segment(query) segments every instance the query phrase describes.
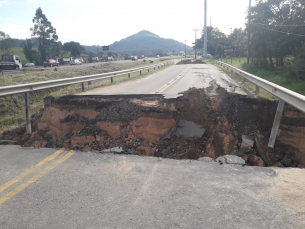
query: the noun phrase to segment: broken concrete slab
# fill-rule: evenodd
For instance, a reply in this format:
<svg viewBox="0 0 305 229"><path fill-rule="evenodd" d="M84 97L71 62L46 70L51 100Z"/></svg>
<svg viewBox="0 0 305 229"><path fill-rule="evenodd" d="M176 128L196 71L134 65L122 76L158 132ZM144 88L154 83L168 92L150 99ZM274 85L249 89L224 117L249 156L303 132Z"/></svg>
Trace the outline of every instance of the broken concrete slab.
<svg viewBox="0 0 305 229"><path fill-rule="evenodd" d="M133 149L125 149L121 147L113 147L115 148L106 149L99 152L102 153L107 153L122 154L141 155L138 152Z"/></svg>
<svg viewBox="0 0 305 229"><path fill-rule="evenodd" d="M217 162L221 164L225 164L242 165L246 165L246 163L244 159L240 157L233 155L223 155L225 156L221 156L216 159L216 163Z"/></svg>
<svg viewBox="0 0 305 229"><path fill-rule="evenodd" d="M208 162L215 162L215 160L213 158L209 157L202 157L198 159L198 161L210 163Z"/></svg>
<svg viewBox="0 0 305 229"><path fill-rule="evenodd" d="M254 144L255 140L254 142L254 138L253 136L243 135L242 136L242 141L241 145L239 149L239 155L241 155L248 152L253 148Z"/></svg>
<svg viewBox="0 0 305 229"><path fill-rule="evenodd" d="M183 120L183 119L179 121L178 126L176 133L176 135L177 137L181 135L185 136L190 138L195 137L201 138L205 132L205 128L201 125L195 123L191 121Z"/></svg>
<svg viewBox="0 0 305 229"><path fill-rule="evenodd" d="M115 148L106 149L101 151L101 153L121 153L125 151L122 147L113 147Z"/></svg>
<svg viewBox="0 0 305 229"><path fill-rule="evenodd" d="M222 157L226 158L227 165L228 164L236 164L245 165L246 163L244 159L240 157L233 155L226 155Z"/></svg>

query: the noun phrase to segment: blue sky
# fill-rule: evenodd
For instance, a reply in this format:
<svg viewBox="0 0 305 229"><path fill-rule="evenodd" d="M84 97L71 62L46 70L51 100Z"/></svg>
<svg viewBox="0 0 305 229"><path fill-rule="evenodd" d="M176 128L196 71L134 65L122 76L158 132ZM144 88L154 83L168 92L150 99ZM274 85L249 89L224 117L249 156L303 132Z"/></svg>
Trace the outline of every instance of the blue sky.
<svg viewBox="0 0 305 229"><path fill-rule="evenodd" d="M148 30L164 38L172 38L181 42L187 41L188 46L194 41L195 37L194 29L202 29L204 24L204 0L190 0L186 1L168 0L155 0L151 1L145 0L81 0L0 0L0 29L14 38L30 38L31 34L30 29L33 25L32 20L38 7L40 7L56 29L61 42L75 41L85 45L107 45L143 30ZM226 34L230 33L230 28L244 27L247 8L249 3L249 0L208 0L208 11L209 25L211 16L213 27L217 27ZM199 30L197 37L201 36ZM256 0L252 0L253 6Z"/></svg>

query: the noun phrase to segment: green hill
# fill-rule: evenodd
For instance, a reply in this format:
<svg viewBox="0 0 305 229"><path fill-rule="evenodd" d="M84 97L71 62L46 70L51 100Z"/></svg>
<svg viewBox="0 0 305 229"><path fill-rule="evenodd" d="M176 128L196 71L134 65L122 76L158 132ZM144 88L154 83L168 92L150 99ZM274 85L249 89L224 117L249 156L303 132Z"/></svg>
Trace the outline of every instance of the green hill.
<svg viewBox="0 0 305 229"><path fill-rule="evenodd" d="M148 56L153 56L159 53L166 53L170 52L175 51L175 53L179 53L185 49L185 45L184 44L173 39L168 39L162 38L155 34L149 31L143 30L138 33L123 39L119 41L114 42L110 47L110 51L118 53L125 54L137 55L142 54ZM85 46L85 49L89 51L96 52L97 48L96 46ZM187 50L191 49L188 45Z"/></svg>

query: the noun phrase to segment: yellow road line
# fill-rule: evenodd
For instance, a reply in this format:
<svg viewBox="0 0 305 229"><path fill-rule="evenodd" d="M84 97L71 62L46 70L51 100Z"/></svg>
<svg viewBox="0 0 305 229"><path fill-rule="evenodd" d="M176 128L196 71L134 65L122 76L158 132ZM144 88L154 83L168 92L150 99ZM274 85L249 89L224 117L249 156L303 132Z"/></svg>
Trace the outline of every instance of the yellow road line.
<svg viewBox="0 0 305 229"><path fill-rule="evenodd" d="M0 186L0 193L4 191L4 190L8 188L17 182L22 179L29 174L34 172L40 167L46 163L53 160L55 158L64 151L64 149L60 149L51 155L35 165L28 170L19 175L6 183L4 185Z"/></svg>
<svg viewBox="0 0 305 229"><path fill-rule="evenodd" d="M71 151L61 158L54 162L49 166L42 171L23 183L12 191L5 195L4 197L0 198L0 205L1 205L20 192L24 189L31 184L35 182L40 178L49 172L57 166L63 162L75 153L75 151L71 150Z"/></svg>
<svg viewBox="0 0 305 229"><path fill-rule="evenodd" d="M173 83L179 79L190 69L190 64L185 70L176 77L161 87L151 94L157 94L162 92L172 85Z"/></svg>

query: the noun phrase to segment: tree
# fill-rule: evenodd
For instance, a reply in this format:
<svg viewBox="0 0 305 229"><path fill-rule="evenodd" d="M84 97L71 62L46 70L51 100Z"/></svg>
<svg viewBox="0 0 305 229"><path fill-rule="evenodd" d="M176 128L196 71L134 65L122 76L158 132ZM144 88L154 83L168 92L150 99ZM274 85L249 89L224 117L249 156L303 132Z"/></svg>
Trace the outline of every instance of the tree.
<svg viewBox="0 0 305 229"><path fill-rule="evenodd" d="M14 44L14 42L7 33L6 35L5 32L1 31L0 31L0 47L2 54L6 55L9 54L10 54L10 52Z"/></svg>
<svg viewBox="0 0 305 229"><path fill-rule="evenodd" d="M219 44L220 45L217 45L216 49L215 56L220 57L223 53L224 49L223 51L223 46Z"/></svg>
<svg viewBox="0 0 305 229"><path fill-rule="evenodd" d="M305 15L304 0L292 0L288 1L284 0L259 0L257 5L251 9L251 45L251 55L256 57L256 63L259 67L264 68L284 67L284 63L285 57L292 55L296 57L300 54L296 51L302 47L302 43L305 42L305 31L303 26L297 26L299 25L303 25L305 20Z"/></svg>
<svg viewBox="0 0 305 229"><path fill-rule="evenodd" d="M86 51L85 50L84 47L80 45L80 43L72 41L70 42L64 43L63 48L65 51L69 51L71 52L71 56L76 57L80 57L81 53Z"/></svg>
<svg viewBox="0 0 305 229"><path fill-rule="evenodd" d="M208 32L207 37L208 42L207 43L207 50L209 54L215 55L217 45L219 45L226 46L228 42L227 41L227 36L223 33L217 28L215 28L208 26L207 29ZM202 49L203 49L204 39L204 30L203 33L200 39L197 40L195 44L197 50Z"/></svg>
<svg viewBox="0 0 305 229"><path fill-rule="evenodd" d="M32 63L33 62L32 53L32 49L33 45L31 41L31 39L26 39L26 41L22 43L23 52L27 60Z"/></svg>
<svg viewBox="0 0 305 229"><path fill-rule="evenodd" d="M0 31L0 41L4 39L10 38L11 37L7 34L4 33L6 32Z"/></svg>
<svg viewBox="0 0 305 229"><path fill-rule="evenodd" d="M43 13L40 7L36 10L35 16L32 21L34 23L34 27L29 30L32 32L32 37L38 37L38 49L40 53L40 58L41 64L46 58L49 50L50 44L50 43L55 42L59 39L56 33L56 29L52 26L51 22L49 21Z"/></svg>

